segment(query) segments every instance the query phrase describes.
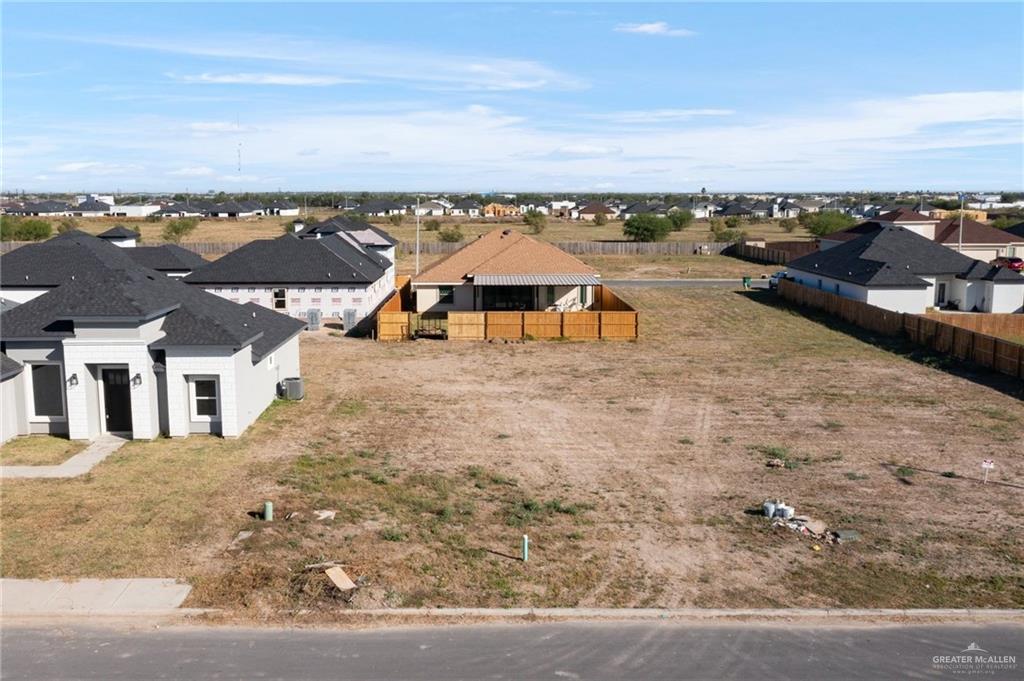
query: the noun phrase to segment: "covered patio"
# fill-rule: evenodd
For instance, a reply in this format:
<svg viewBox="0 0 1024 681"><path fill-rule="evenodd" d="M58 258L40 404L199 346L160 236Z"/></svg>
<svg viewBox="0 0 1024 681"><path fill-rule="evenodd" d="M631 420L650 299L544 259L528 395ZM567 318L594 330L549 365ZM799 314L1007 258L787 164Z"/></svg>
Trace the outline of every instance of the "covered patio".
<svg viewBox="0 0 1024 681"><path fill-rule="evenodd" d="M590 309L595 302L594 287L601 285L597 276L577 274L505 275L477 274L472 279L474 295L473 311L514 311L518 312L537 311L565 312Z"/></svg>

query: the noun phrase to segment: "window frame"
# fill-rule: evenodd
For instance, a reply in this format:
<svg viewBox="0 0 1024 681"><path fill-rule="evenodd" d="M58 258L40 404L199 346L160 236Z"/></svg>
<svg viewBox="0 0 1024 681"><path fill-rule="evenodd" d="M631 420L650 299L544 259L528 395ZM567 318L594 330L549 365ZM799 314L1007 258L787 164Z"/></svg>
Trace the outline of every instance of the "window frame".
<svg viewBox="0 0 1024 681"><path fill-rule="evenodd" d="M438 305L455 305L455 286L438 286Z"/></svg>
<svg viewBox="0 0 1024 681"><path fill-rule="evenodd" d="M222 410L220 404L221 394L218 375L187 375L186 379L188 386L189 414L191 422L217 422L221 420ZM212 399L215 405L216 413L211 415L206 415L198 414L197 405L197 400L200 399L207 401L212 398L205 396L197 396L196 391L196 382L212 382L214 385L214 395Z"/></svg>
<svg viewBox="0 0 1024 681"><path fill-rule="evenodd" d="M26 405L29 421L35 423L63 423L67 421L66 381L63 364L58 361L33 361L24 363L28 368L25 384L26 396ZM62 414L57 416L36 414L35 395L35 381L33 368L37 366L58 366L59 385Z"/></svg>

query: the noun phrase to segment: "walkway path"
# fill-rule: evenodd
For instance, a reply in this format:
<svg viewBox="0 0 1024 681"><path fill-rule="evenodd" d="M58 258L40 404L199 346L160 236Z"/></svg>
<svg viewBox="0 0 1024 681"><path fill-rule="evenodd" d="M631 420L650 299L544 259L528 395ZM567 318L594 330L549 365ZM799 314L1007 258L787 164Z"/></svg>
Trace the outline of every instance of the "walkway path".
<svg viewBox="0 0 1024 681"><path fill-rule="evenodd" d="M85 474L98 464L125 444L127 440L118 436L106 434L93 441L86 449L58 465L29 466L0 466L0 478L70 478Z"/></svg>
<svg viewBox="0 0 1024 681"><path fill-rule="evenodd" d="M190 592L191 587L171 579L149 578L129 579L83 579L75 581L16 579L0 579L0 612L5 617L33 615L55 615L72 613L94 615L166 614L178 608Z"/></svg>

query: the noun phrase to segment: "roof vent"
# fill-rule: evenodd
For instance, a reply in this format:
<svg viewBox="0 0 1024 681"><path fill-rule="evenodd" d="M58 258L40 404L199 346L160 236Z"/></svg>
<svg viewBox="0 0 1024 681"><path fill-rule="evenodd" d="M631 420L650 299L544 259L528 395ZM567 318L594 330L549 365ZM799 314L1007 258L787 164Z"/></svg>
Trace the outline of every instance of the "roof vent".
<svg viewBox="0 0 1024 681"><path fill-rule="evenodd" d="M256 312L252 312L252 318L256 319Z"/></svg>
<svg viewBox="0 0 1024 681"><path fill-rule="evenodd" d="M331 278L332 275L331 272L328 272L327 275L328 278Z"/></svg>
<svg viewBox="0 0 1024 681"><path fill-rule="evenodd" d="M502 235L505 236L512 234L510 229L506 229L502 231Z"/></svg>

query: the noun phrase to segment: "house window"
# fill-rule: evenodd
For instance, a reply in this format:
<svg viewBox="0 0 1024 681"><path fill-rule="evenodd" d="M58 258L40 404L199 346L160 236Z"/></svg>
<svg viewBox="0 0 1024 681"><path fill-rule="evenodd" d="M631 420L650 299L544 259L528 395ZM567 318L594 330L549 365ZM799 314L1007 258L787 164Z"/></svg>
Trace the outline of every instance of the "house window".
<svg viewBox="0 0 1024 681"><path fill-rule="evenodd" d="M546 286L546 306L550 307L555 304L555 286Z"/></svg>
<svg viewBox="0 0 1024 681"><path fill-rule="evenodd" d="M190 417L195 421L216 420L219 416L218 381L217 377L201 376L187 377L189 386L190 400Z"/></svg>
<svg viewBox="0 0 1024 681"><path fill-rule="evenodd" d="M444 305L454 304L454 287L450 286L442 286L438 288L438 303Z"/></svg>
<svg viewBox="0 0 1024 681"><path fill-rule="evenodd" d="M314 288L314 292L318 293L322 292L322 288L317 287L319 288Z"/></svg>
<svg viewBox="0 0 1024 681"><path fill-rule="evenodd" d="M33 412L34 417L45 420L62 419L65 415L63 394L64 388L61 368L59 364L31 364L31 385Z"/></svg>
<svg viewBox="0 0 1024 681"><path fill-rule="evenodd" d="M579 286L579 304L584 307L587 305L587 286Z"/></svg>
<svg viewBox="0 0 1024 681"><path fill-rule="evenodd" d="M274 289L272 297L273 299L273 309L277 310L280 309L286 309L287 305L286 298L286 291L283 289Z"/></svg>
<svg viewBox="0 0 1024 681"><path fill-rule="evenodd" d="M342 298L338 297L332 297L330 302L334 305L341 305L342 303Z"/></svg>
<svg viewBox="0 0 1024 681"><path fill-rule="evenodd" d="M256 292L256 288L249 288L248 291L250 293L254 293Z"/></svg>
<svg viewBox="0 0 1024 681"><path fill-rule="evenodd" d="M235 293L239 292L239 288L235 287L236 288L231 288L231 292L234 293Z"/></svg>

